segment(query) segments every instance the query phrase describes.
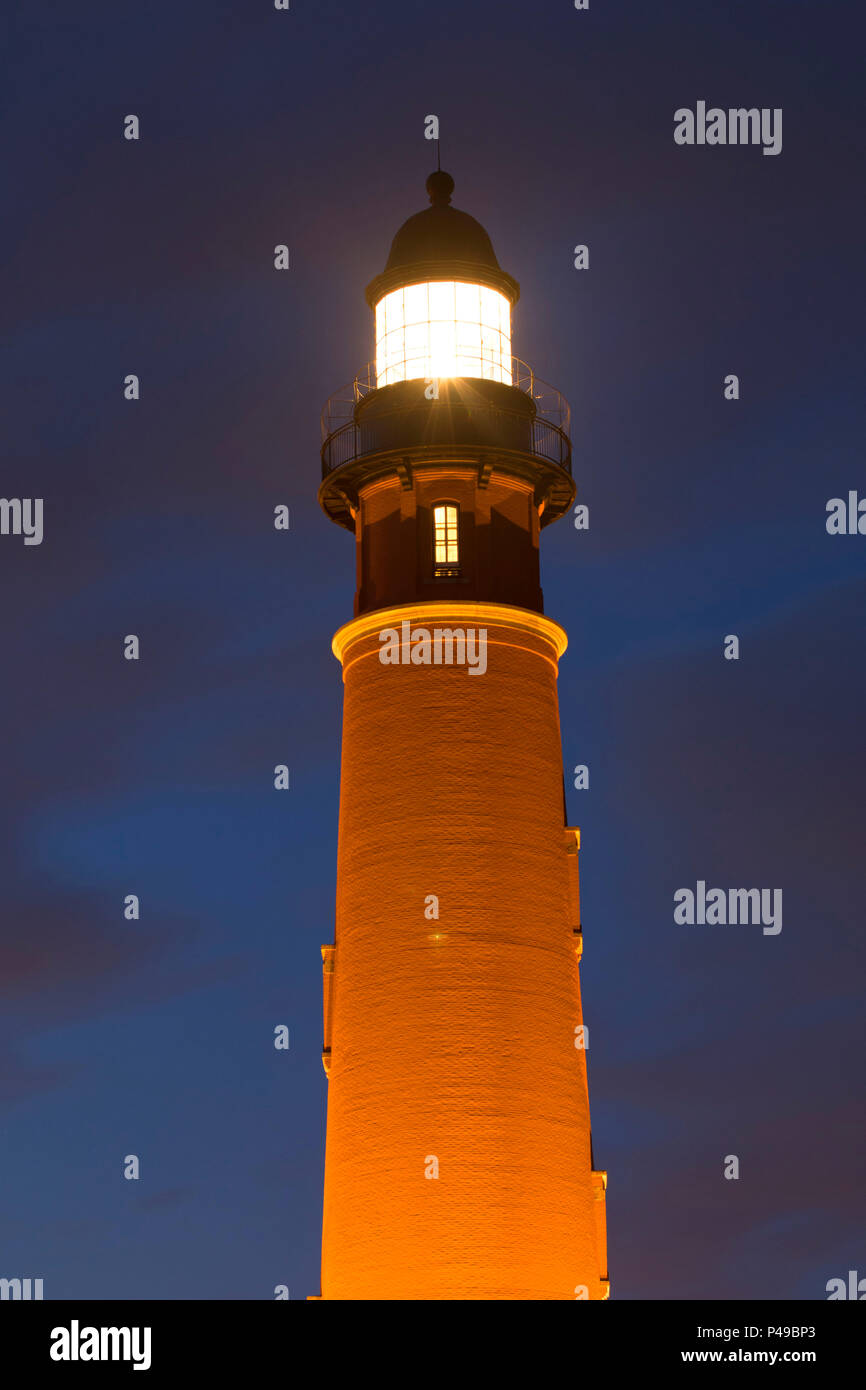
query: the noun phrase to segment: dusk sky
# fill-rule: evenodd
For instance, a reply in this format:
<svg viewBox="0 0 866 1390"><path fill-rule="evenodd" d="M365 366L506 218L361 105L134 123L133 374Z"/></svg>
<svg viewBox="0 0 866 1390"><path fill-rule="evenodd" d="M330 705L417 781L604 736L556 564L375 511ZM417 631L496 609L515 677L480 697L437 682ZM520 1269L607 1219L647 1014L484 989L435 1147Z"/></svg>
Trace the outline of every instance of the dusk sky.
<svg viewBox="0 0 866 1390"><path fill-rule="evenodd" d="M423 183L437 160L423 118L436 113L455 202L488 229L501 266L521 282L511 349L570 400L577 499L591 509L587 532L563 518L541 538L545 611L570 634L559 677L569 822L581 826L582 980L596 1167L608 1170L608 1250L613 1299L824 1299L826 1281L864 1266L863 1013L866 536L827 535L827 500L866 490L863 454L863 18L854 4L729 0L724 5L597 0L580 13L570 0L304 3L278 13L269 0L25 5L7 11L2 80L5 154L2 496L45 499L42 545L0 535L3 652L0 1033L0 1276L43 1277L45 1298L269 1299L281 1283L298 1299L318 1293L325 1124L320 946L333 940L342 684L330 637L353 614L354 544L317 506L321 405L373 355L372 316L363 296L402 221L428 204ZM701 880L709 886L783 889L783 929L675 924L673 893ZM675 109L707 105L783 109L783 148L677 146ZM140 636L141 660L123 660L123 637ZM123 1157L140 1156L140 1181L123 1180ZM140 375L141 400L124 400L126 374ZM141 920L123 920L128 893L140 895ZM275 1025L290 1027L290 1051L273 1049ZM723 659L725 635L740 636L740 660ZM126 114L139 115L140 140L122 138ZM278 763L290 766L291 790L273 789ZM573 789L574 765L590 767L589 790ZM740 1180L722 1178L727 1154L740 1156ZM290 246L290 270L274 270L276 244ZM590 269L574 270L575 244L589 246ZM279 503L292 512L288 533L272 526ZM739 375L740 400L723 398L727 374Z"/></svg>

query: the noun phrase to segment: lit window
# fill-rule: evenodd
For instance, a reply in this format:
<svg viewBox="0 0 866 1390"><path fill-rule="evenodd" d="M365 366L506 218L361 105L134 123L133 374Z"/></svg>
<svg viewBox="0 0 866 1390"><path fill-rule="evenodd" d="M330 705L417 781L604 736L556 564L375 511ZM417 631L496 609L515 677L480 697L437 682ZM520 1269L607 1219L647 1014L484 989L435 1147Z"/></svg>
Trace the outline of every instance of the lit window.
<svg viewBox="0 0 866 1390"><path fill-rule="evenodd" d="M409 286L388 293L376 304L376 370L378 387L405 380L422 378L469 377L512 383L510 324L510 301L498 291L478 284L444 281Z"/></svg>
<svg viewBox="0 0 866 1390"><path fill-rule="evenodd" d="M438 578L456 576L459 572L458 506L448 504L435 506L433 510L434 522L434 576Z"/></svg>

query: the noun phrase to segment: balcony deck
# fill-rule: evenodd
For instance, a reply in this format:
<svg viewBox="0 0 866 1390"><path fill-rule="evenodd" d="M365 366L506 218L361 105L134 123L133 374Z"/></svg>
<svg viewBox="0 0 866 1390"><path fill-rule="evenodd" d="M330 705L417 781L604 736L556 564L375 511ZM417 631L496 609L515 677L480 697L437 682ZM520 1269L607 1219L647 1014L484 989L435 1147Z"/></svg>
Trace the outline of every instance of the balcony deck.
<svg viewBox="0 0 866 1390"><path fill-rule="evenodd" d="M492 375L488 364L480 364L478 377L443 378L437 384L439 395L428 399L423 376L377 388L373 363L329 399L322 413L322 486L318 497L331 518L353 530L349 500L361 480L395 468L405 471L415 463L470 461L482 468L500 467L531 479L545 499L544 526L569 507L574 496L569 405L558 391L540 380L524 362L511 358L511 382Z"/></svg>

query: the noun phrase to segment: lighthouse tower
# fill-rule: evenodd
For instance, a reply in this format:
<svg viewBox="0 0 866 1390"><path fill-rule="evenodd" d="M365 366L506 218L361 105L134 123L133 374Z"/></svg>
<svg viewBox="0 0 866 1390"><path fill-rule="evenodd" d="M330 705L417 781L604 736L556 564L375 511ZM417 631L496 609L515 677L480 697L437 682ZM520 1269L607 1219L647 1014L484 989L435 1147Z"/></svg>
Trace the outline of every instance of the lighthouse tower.
<svg viewBox="0 0 866 1390"><path fill-rule="evenodd" d="M453 179L438 171L426 181L431 204L399 228L384 271L366 289L375 324L375 360L324 408L320 503L330 518L356 536L355 616L332 639L343 672L344 702L335 941L323 947L324 1066L329 1078L323 1224L322 1299L597 1300L608 1297L604 1174L593 1167L580 987L579 830L566 824L556 669L568 639L544 613L539 576L539 532L570 508L573 498L568 406L511 352L511 318L520 287L499 265L489 238L477 220L452 206Z"/></svg>

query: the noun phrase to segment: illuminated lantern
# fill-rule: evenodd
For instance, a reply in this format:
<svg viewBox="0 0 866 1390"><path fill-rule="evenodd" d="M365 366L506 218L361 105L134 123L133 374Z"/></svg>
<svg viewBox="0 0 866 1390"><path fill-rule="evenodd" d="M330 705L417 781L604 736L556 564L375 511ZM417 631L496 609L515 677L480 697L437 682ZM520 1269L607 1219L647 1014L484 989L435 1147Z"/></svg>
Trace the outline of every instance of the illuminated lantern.
<svg viewBox="0 0 866 1390"><path fill-rule="evenodd" d="M499 269L488 235L476 220L449 205L454 182L447 173L437 172L427 180L432 207L408 220L395 237L385 272L370 284L367 296L375 311L376 387L419 378L477 378L511 384L511 308L519 292L516 283Z"/></svg>
<svg viewBox="0 0 866 1390"><path fill-rule="evenodd" d="M376 365L377 387L413 378L474 377L511 383L510 336L510 302L503 293L485 286L457 281L433 281L391 290L376 305Z"/></svg>
<svg viewBox="0 0 866 1390"><path fill-rule="evenodd" d="M568 405L511 354L511 316L520 288L499 266L487 233L473 217L450 206L453 180L438 171L427 182L431 205L399 229L386 266L366 290L374 322L375 360L325 406L320 501L328 516L356 536L355 612L332 643L343 668L344 702L335 941L322 947L325 1006L323 1062L329 1078L321 1294L324 1299L597 1300L608 1296L604 1173L593 1166L580 989L579 830L566 824L556 678L566 633L544 613L539 574L539 533L574 503Z"/></svg>

